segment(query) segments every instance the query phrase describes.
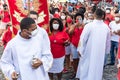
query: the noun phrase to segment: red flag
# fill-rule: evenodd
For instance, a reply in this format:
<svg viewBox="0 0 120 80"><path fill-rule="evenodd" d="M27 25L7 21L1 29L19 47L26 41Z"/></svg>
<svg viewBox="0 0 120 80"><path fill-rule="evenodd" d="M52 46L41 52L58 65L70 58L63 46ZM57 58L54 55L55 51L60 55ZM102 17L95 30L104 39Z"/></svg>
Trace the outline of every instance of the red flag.
<svg viewBox="0 0 120 80"><path fill-rule="evenodd" d="M27 16L29 11L28 12L28 7L27 3L28 5L28 0L8 0L8 3L10 11L11 19L12 21L13 31L16 36L17 33L18 28L19 30L19 24L22 19ZM49 16L48 7L47 0L30 0L30 8L37 12L38 12L39 16L38 20L39 24L39 26L42 26L48 24L49 20Z"/></svg>

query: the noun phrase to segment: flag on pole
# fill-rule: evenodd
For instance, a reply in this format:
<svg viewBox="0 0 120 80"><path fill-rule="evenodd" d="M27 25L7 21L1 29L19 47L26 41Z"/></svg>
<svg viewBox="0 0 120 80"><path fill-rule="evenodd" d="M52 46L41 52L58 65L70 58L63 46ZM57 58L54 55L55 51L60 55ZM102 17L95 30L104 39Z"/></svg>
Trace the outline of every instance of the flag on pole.
<svg viewBox="0 0 120 80"><path fill-rule="evenodd" d="M13 28L13 32L16 36L18 30L19 30L20 27L19 24L22 19L27 16L29 11L28 12L28 7L27 3L28 5L28 0L7 0L8 5L9 7L11 19ZM47 0L30 0L30 10L32 10L36 11L39 15L38 22L39 26L42 26L48 24L49 20L49 16L48 7Z"/></svg>

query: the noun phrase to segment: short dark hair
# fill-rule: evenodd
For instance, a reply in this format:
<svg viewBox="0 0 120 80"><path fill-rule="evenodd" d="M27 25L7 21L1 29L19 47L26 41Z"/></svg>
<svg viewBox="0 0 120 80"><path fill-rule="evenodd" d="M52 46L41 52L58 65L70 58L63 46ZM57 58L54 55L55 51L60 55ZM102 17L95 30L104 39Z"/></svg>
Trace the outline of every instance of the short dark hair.
<svg viewBox="0 0 120 80"><path fill-rule="evenodd" d="M20 28L21 30L25 29L29 29L31 24L35 24L35 22L32 18L26 17L27 18L23 18L20 23Z"/></svg>
<svg viewBox="0 0 120 80"><path fill-rule="evenodd" d="M92 7L92 13L94 13L96 11L97 7L96 5Z"/></svg>
<svg viewBox="0 0 120 80"><path fill-rule="evenodd" d="M86 8L84 7L80 7L78 11L79 13L84 14L86 12Z"/></svg>
<svg viewBox="0 0 120 80"><path fill-rule="evenodd" d="M61 20L57 18L52 18L50 21L50 30L52 33L53 29L53 22L56 21L58 22L59 26L58 30L61 31L63 31L63 24Z"/></svg>
<svg viewBox="0 0 120 80"><path fill-rule="evenodd" d="M116 9L118 10L115 10L114 14L115 12L115 14L119 13L119 9Z"/></svg>
<svg viewBox="0 0 120 80"><path fill-rule="evenodd" d="M77 16L81 16L83 21L84 19L84 15L80 13L76 13L75 16L75 21Z"/></svg>
<svg viewBox="0 0 120 80"><path fill-rule="evenodd" d="M30 14L38 15L36 16L39 17L38 13L35 11L30 11L29 15Z"/></svg>
<svg viewBox="0 0 120 80"><path fill-rule="evenodd" d="M95 12L97 18L102 18L104 15L104 11L103 10L99 8L99 10L98 8Z"/></svg>

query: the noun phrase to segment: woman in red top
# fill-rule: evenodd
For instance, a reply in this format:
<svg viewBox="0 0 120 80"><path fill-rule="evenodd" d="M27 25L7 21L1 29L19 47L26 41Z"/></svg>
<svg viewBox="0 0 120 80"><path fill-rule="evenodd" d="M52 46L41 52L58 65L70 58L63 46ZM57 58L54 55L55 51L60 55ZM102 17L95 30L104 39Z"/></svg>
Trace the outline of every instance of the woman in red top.
<svg viewBox="0 0 120 80"><path fill-rule="evenodd" d="M69 33L71 36L71 47L73 62L73 67L75 72L74 73L71 77L72 78L74 78L76 75L78 65L79 59L79 55L77 51L78 44L79 42L80 36L83 30L83 28L84 24L83 26L84 15L80 14L81 13L76 13L75 18L76 24L75 22L74 26L70 27Z"/></svg>
<svg viewBox="0 0 120 80"><path fill-rule="evenodd" d="M64 68L64 64L65 52L65 46L67 46L68 45L69 37L66 32L63 31L63 25L61 20L57 18L54 18L50 20L50 27L51 35L49 36L51 45L51 51L53 55L54 61L53 59L53 64L50 70L49 71L49 75L51 79L52 80L53 80L53 73L57 73L57 75L58 79L56 80L61 80L62 76L62 72Z"/></svg>
<svg viewBox="0 0 120 80"><path fill-rule="evenodd" d="M0 37L6 28L6 26L10 21L10 16L7 4L4 4L3 7L3 11L1 12L2 14L1 22L0 29Z"/></svg>
<svg viewBox="0 0 120 80"><path fill-rule="evenodd" d="M12 26L9 24L7 24L6 30L3 34L2 40L4 48L5 48L7 44L12 38Z"/></svg>
<svg viewBox="0 0 120 80"><path fill-rule="evenodd" d="M71 46L69 45L70 46L66 46L65 49L66 56L65 57L65 67L63 71L63 73L67 73L67 72L71 71L71 66L72 62L71 57ZM70 38L70 36L68 32L71 26L72 28L73 24L73 19L72 21L73 17L73 16L69 14L67 14L66 19L66 23L64 29L65 33L66 31ZM71 39L70 40L71 42Z"/></svg>
<svg viewBox="0 0 120 80"><path fill-rule="evenodd" d="M64 28L65 28L66 19L65 21L66 17L66 12L61 12L60 15L61 17L60 18L62 21Z"/></svg>

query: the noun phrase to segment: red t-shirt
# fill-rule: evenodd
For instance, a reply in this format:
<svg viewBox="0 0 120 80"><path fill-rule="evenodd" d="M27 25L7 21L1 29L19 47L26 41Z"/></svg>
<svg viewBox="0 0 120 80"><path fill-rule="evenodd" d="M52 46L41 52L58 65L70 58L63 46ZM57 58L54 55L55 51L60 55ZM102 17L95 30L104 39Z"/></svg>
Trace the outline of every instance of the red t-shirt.
<svg viewBox="0 0 120 80"><path fill-rule="evenodd" d="M64 42L67 40L69 40L69 35L68 37L67 33L62 31L63 32L57 32L56 34L52 34L49 36L51 45L51 51L53 55L53 58L59 58L64 56L65 54L65 49Z"/></svg>
<svg viewBox="0 0 120 80"><path fill-rule="evenodd" d="M69 37L69 41L71 42L71 36L68 32L70 28L68 27L69 28L65 27L64 27L63 31L67 33Z"/></svg>
<svg viewBox="0 0 120 80"><path fill-rule="evenodd" d="M110 22L114 20L114 16L110 14L106 14L104 22L105 22L108 26Z"/></svg>
<svg viewBox="0 0 120 80"><path fill-rule="evenodd" d="M82 6L78 5L77 4L76 9L78 9Z"/></svg>
<svg viewBox="0 0 120 80"><path fill-rule="evenodd" d="M77 49L79 41L81 33L82 33L83 29L82 27L78 28L75 28L71 38L71 42Z"/></svg>
<svg viewBox="0 0 120 80"><path fill-rule="evenodd" d="M3 20L1 21L6 23L10 21L10 16L8 11L2 11L2 14L4 14L2 19Z"/></svg>
<svg viewBox="0 0 120 80"><path fill-rule="evenodd" d="M2 39L4 47L5 48L7 44L12 38L12 30L11 32L10 28L9 26L6 32L5 32Z"/></svg>

